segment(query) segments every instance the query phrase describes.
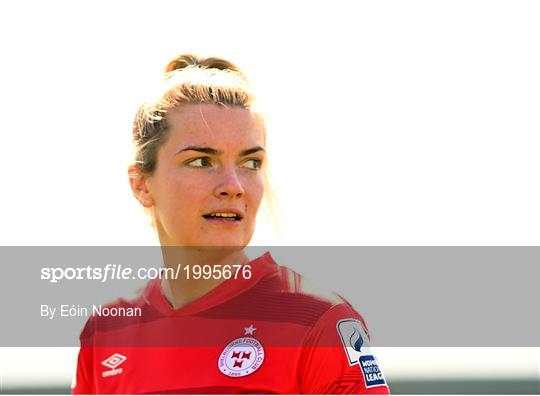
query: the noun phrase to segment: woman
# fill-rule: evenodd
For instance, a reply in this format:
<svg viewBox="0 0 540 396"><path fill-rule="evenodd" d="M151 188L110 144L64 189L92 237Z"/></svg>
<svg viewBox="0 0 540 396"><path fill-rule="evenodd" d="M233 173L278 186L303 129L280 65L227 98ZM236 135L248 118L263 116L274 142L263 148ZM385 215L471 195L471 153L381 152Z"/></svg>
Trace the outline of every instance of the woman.
<svg viewBox="0 0 540 396"><path fill-rule="evenodd" d="M132 301L119 300L113 307L140 308L140 317L110 318L93 317L87 324L81 338L75 393L388 393L388 387L367 344L367 330L361 317L344 299L332 293L307 292L306 281L291 270L278 266L268 252L251 261L244 252L253 234L256 216L266 188L265 168L267 160L264 120L254 109L254 97L246 78L236 66L223 59L181 55L167 65L165 87L158 96L141 107L134 122L135 163L129 167L131 189L136 199L149 211L162 248L164 273L170 268L175 276L150 281L140 296ZM201 276L201 268L211 269L211 276Z"/></svg>

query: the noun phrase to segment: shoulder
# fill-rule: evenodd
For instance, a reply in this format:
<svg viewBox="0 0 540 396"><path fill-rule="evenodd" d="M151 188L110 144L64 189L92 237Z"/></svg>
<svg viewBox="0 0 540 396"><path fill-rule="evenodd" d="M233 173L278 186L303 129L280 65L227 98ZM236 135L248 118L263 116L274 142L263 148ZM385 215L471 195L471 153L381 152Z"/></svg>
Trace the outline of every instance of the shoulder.
<svg viewBox="0 0 540 396"><path fill-rule="evenodd" d="M150 281L142 288L138 290L132 298L119 298L111 302L103 304L93 304L89 309L89 317L80 335L81 343L88 342L94 338L97 333L113 332L119 330L125 330L137 325L144 321L152 320L157 316L159 316L159 312L152 308L147 301L147 294L154 285L154 281Z"/></svg>
<svg viewBox="0 0 540 396"><path fill-rule="evenodd" d="M316 321L312 323L310 332L305 341L307 345L320 342L323 334L328 334L330 340L336 340L335 335L340 335L347 334L353 329L359 329L368 341L370 336L366 322L360 313L353 307L351 303L342 296L319 285L289 268L282 266L280 272L281 280L283 284L288 284L291 289L298 296L319 306ZM329 341L330 344L334 344L334 341Z"/></svg>
<svg viewBox="0 0 540 396"><path fill-rule="evenodd" d="M345 298L338 294L321 286L286 266L275 264L275 269L260 280L258 284L238 297L239 301L244 307L252 305L254 314L271 320L288 322L292 322L309 327L314 327L322 322L331 321L337 318L352 318L364 322L360 315Z"/></svg>

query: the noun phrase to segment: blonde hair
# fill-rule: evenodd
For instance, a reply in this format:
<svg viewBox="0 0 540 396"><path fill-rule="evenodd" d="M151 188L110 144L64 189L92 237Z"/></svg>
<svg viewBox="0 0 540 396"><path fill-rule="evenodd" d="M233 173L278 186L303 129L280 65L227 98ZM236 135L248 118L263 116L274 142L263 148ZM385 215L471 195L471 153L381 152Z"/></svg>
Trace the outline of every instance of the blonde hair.
<svg viewBox="0 0 540 396"><path fill-rule="evenodd" d="M155 169L158 149L165 143L168 136L168 128L166 116L169 111L183 104L210 104L236 106L250 109L255 99L245 75L232 63L220 58L201 58L194 55L180 55L167 64L165 71L165 80L163 86L159 87L157 95L142 105L136 114L133 126L133 138L135 157L135 163L139 170L145 173L152 174Z"/></svg>
<svg viewBox="0 0 540 396"><path fill-rule="evenodd" d="M224 59L216 57L210 57L206 58L191 54L178 55L166 65L163 84L155 95L141 106L137 112L134 120L132 134L134 153L134 164L140 172L152 175L156 167L159 148L165 143L168 137L167 113L171 110L184 104L215 104L221 106L237 106L254 111L255 96L246 75L233 63ZM275 214L277 201L271 186L271 179L268 166L263 163L263 170L266 185L264 199L266 205L265 209L277 230L277 223ZM136 177L131 173L129 177Z"/></svg>

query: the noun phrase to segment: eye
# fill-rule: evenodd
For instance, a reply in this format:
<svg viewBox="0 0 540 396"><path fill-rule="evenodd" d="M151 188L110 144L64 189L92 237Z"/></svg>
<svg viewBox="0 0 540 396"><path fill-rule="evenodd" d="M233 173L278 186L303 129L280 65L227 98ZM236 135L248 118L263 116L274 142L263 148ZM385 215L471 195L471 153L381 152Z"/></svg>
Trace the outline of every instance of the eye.
<svg viewBox="0 0 540 396"><path fill-rule="evenodd" d="M201 168L210 166L211 165L209 157L199 157L201 158L196 158L189 161L186 164L190 166L195 167Z"/></svg>
<svg viewBox="0 0 540 396"><path fill-rule="evenodd" d="M243 166L249 169L256 170L261 168L262 160L258 159L247 159L243 164Z"/></svg>

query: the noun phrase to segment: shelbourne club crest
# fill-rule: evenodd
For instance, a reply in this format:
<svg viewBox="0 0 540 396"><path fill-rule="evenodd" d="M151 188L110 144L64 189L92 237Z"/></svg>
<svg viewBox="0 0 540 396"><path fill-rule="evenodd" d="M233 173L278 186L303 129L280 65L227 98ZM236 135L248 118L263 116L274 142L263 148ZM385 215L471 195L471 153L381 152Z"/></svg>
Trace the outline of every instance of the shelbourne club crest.
<svg viewBox="0 0 540 396"><path fill-rule="evenodd" d="M249 375L259 369L264 360L265 353L262 344L256 339L252 337L242 337L231 341L224 349L218 359L218 367L221 373L230 377L241 377Z"/></svg>

